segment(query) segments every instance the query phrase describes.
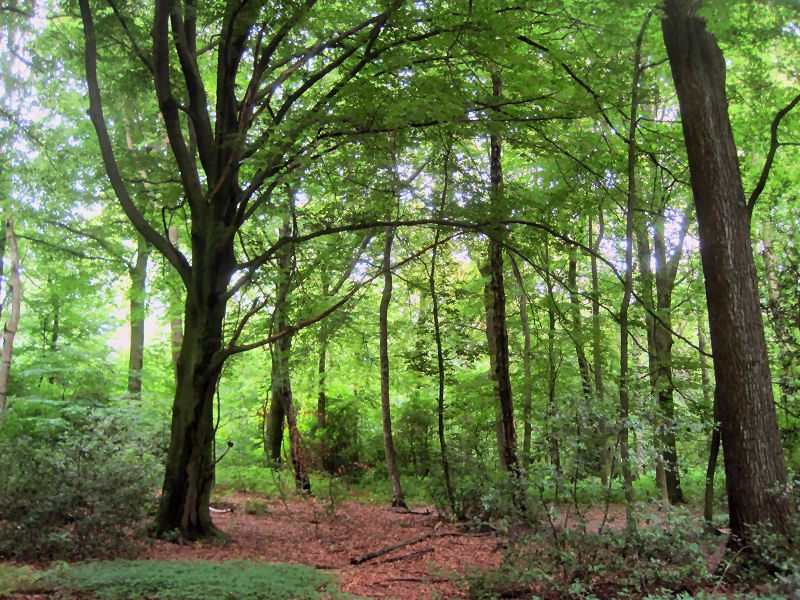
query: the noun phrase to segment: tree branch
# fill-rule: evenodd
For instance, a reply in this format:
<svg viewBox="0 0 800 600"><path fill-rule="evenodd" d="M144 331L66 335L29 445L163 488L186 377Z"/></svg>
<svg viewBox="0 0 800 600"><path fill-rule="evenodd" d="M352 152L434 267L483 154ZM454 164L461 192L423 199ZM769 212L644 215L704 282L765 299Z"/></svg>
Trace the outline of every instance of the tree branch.
<svg viewBox="0 0 800 600"><path fill-rule="evenodd" d="M93 19L88 0L80 0L80 7L86 40L85 53L86 74L90 106L89 114L95 129L105 169L121 207L134 226L148 242L152 244L176 269L185 283L189 281L190 267L185 257L165 238L155 230L139 211L132 199L121 177L107 128L102 106L102 101L97 74L97 45Z"/></svg>

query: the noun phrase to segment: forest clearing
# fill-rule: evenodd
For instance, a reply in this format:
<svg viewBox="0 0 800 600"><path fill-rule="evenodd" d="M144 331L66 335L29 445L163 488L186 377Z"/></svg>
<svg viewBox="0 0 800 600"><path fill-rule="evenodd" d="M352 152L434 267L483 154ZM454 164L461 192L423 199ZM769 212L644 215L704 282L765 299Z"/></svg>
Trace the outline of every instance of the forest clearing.
<svg viewBox="0 0 800 600"><path fill-rule="evenodd" d="M0 18L0 596L100 600L241 600L367 598L800 600L800 7L795 0L177 0L2 0Z"/></svg>

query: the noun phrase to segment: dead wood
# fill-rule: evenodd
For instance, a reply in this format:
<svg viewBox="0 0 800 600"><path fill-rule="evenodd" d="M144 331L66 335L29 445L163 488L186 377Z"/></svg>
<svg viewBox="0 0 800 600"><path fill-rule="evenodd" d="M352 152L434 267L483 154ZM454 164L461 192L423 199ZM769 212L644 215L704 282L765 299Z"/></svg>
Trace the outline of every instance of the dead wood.
<svg viewBox="0 0 800 600"><path fill-rule="evenodd" d="M386 546L380 549L350 560L350 564L357 565L381 556L394 550L421 542L428 538L433 534L427 533L414 539Z"/></svg>
<svg viewBox="0 0 800 600"><path fill-rule="evenodd" d="M384 564L403 560L426 554L434 551L434 548L427 548L407 554L382 560L383 561L379 561L380 564Z"/></svg>

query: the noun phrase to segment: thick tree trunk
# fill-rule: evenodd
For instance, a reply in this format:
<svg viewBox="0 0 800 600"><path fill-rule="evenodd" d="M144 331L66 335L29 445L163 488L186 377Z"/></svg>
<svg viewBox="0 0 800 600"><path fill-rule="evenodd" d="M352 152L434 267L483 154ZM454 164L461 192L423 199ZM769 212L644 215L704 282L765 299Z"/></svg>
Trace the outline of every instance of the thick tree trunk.
<svg viewBox="0 0 800 600"><path fill-rule="evenodd" d="M788 533L789 520L796 510L785 492L787 476L775 410L750 234L750 220L743 190L736 149L727 110L724 58L714 37L706 31L704 21L694 13L694 3L687 0L666 0L662 30L679 101L699 229L700 249L706 283L706 291L723 449L732 541L734 545L747 543L750 537L747 525L768 521L778 533Z"/></svg>
<svg viewBox="0 0 800 600"><path fill-rule="evenodd" d="M144 360L144 342L146 282L147 266L150 250L145 240L140 235L137 242L136 260L129 270L131 280L130 297L130 339L128 377L128 394L133 398L140 398L142 390L142 372Z"/></svg>
<svg viewBox="0 0 800 600"><path fill-rule="evenodd" d="M388 311L392 295L392 274L389 268L391 264L391 252L394 230L387 226L384 250L382 268L386 270L384 274L384 284L379 313L379 344L380 366L382 420L385 457L392 493L392 506L406 506L393 442L392 429L390 395L390 380L388 346Z"/></svg>
<svg viewBox="0 0 800 600"><path fill-rule="evenodd" d="M10 376L14 340L18 329L21 312L21 290L20 265L20 256L12 218L7 218L5 225L4 242L9 252L11 267L11 275L9 284L11 303L11 313L4 327L2 337L2 351L0 351L0 415L4 412L7 404L8 388Z"/></svg>
<svg viewBox="0 0 800 600"><path fill-rule="evenodd" d="M185 333L176 371L176 390L173 404L171 438L167 457L163 488L155 524L156 533L161 534L177 530L186 538L191 539L222 535L212 522L209 511L209 501L214 479L215 458L213 454L214 433L213 416L214 396L221 371L222 362L219 358L222 340L222 325L226 309L225 295L233 260L232 243L226 244L220 240L204 240L200 231L207 235L209 231L198 227L193 256L195 260L187 290L184 320ZM203 252L199 246L216 247L219 253L210 257L210 251Z"/></svg>

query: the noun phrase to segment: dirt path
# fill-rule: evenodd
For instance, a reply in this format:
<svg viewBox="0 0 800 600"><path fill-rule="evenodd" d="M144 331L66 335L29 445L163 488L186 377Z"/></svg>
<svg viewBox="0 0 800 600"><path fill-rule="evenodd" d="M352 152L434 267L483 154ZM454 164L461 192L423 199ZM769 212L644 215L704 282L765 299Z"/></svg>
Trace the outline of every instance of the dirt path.
<svg viewBox="0 0 800 600"><path fill-rule="evenodd" d="M336 575L344 592L372 598L422 599L427 598L463 598L465 594L451 581L452 576L472 568L483 568L498 565L501 558L497 539L487 535L465 533L458 525L440 521L433 510L416 509L417 514L347 500L332 510L312 500L294 500L285 504L280 502L258 503L264 514L247 514L244 503L255 501L240 494L229 499L234 512L214 515L214 522L235 540L226 544L195 544L179 545L157 541L142 554L140 558L227 560L237 558L260 561L305 564L324 569ZM350 561L393 545L420 539L355 565Z"/></svg>

